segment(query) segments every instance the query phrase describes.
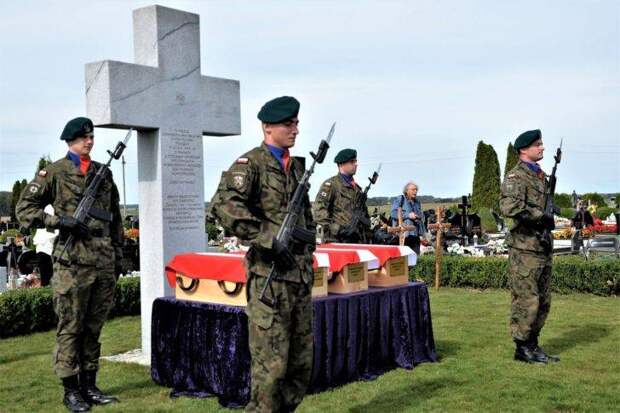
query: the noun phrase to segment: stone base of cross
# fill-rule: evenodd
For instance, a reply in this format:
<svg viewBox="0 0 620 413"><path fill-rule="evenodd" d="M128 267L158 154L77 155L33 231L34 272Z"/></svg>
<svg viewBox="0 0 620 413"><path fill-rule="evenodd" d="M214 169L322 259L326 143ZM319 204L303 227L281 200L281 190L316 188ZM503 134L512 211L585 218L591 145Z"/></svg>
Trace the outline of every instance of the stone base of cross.
<svg viewBox="0 0 620 413"><path fill-rule="evenodd" d="M442 258L443 247L442 246L442 237L443 231L451 227L451 223L444 223L443 220L445 215L445 211L443 207L439 207L437 213L437 222L434 224L430 224L426 227L430 230L436 230L435 257L435 289L438 290L440 285L441 264Z"/></svg>

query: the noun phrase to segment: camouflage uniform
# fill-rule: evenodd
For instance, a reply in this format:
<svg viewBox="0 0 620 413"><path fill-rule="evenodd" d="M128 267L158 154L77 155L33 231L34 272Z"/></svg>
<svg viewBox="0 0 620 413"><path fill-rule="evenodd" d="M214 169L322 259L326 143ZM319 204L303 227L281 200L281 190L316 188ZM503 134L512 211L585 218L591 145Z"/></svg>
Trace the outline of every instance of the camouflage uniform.
<svg viewBox="0 0 620 413"><path fill-rule="evenodd" d="M91 234L89 239L76 239L73 248L65 252L63 259L54 263L54 274L51 281L55 313L58 317L56 347L54 355L54 371L60 379L76 375L81 371L97 371L100 351L99 335L108 313L113 304L116 281L115 268L122 258L121 244L123 235L122 222L119 207L119 196L110 171L100 186L94 207L111 213L111 222L93 218L87 223ZM44 226L50 230L58 228L61 216L72 216L84 191L102 165L92 161L85 176L68 156L49 165L38 173L26 187L16 207L16 214L21 224L26 227ZM53 255L56 259L64 248L63 235L55 239ZM43 210L48 203L54 207L55 216L48 215Z"/></svg>
<svg viewBox="0 0 620 413"><path fill-rule="evenodd" d="M227 231L250 243L251 247L246 256L246 264L248 268L247 293L248 302L246 310L249 321L249 343L252 360L251 367L251 399L245 410L262 412L291 411L303 400L310 378L313 353L311 289L313 281L312 256L315 246L294 243L292 248L297 264L294 269L279 274L272 284L277 304L272 308L259 301L258 297L272 266L272 259L269 255L273 238L277 233L286 214L289 200L304 172L305 163L303 158L290 157L289 172L284 171L279 162L264 143L238 159L223 176L217 193L213 198L212 213ZM308 197L304 214L299 218L298 225L309 230L315 229Z"/></svg>
<svg viewBox="0 0 620 413"><path fill-rule="evenodd" d="M317 225L321 225L323 232L323 242L343 242L358 243L366 239L369 233L370 229L360 225L352 235L348 236L343 236L341 232L350 223L355 212L354 207L356 198L363 190L356 184L353 186L345 182L344 178L339 173L323 182L317 194L314 205L314 214ZM364 206L362 211L363 215L369 219L369 214L366 206Z"/></svg>
<svg viewBox="0 0 620 413"><path fill-rule="evenodd" d="M511 314L511 330L513 339L521 341L536 341L550 310L550 281L552 265L552 253L545 250L540 238L544 229L541 220L543 216L546 179L542 172L538 175L529 168L526 163L519 161L517 165L509 172L502 185L501 191L500 206L502 214L514 220L514 224L507 238L507 244L509 248L508 279L512 297Z"/></svg>

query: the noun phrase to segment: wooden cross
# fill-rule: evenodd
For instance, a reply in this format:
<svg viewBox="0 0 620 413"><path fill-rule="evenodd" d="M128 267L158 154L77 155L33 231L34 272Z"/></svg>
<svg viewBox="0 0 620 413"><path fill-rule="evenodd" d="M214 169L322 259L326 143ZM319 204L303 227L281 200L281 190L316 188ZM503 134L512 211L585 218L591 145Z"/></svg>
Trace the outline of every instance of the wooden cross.
<svg viewBox="0 0 620 413"><path fill-rule="evenodd" d="M442 222L444 215L444 208L439 206L437 214L437 221L435 224L431 224L427 226L429 230L433 229L437 230L436 236L435 253L435 289L438 290L440 285L441 262L442 260L442 234L444 230L450 228L451 224Z"/></svg>
<svg viewBox="0 0 620 413"><path fill-rule="evenodd" d="M402 246L404 245L404 241L405 237L404 235L406 232L414 230L416 227L413 225L401 225L399 226L387 226L386 229L388 233L393 234L398 234L399 238L399 245Z"/></svg>

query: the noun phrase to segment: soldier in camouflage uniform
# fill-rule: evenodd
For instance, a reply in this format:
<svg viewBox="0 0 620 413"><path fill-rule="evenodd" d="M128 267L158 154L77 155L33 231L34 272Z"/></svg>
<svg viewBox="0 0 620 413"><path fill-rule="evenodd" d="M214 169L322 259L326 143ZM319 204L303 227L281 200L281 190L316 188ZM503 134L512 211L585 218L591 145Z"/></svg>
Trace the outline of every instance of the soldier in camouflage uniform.
<svg viewBox="0 0 620 413"><path fill-rule="evenodd" d="M54 309L58 319L54 365L56 375L62 380L65 391L63 402L69 410L79 412L88 411L91 404L106 404L116 401L115 397L103 394L96 386L96 376L99 365L100 348L99 335L114 300L116 277L121 271L123 229L119 206L119 195L110 173L100 186L96 198L95 206L98 217L90 220L87 224L77 221L73 216L83 193L102 164L90 160L89 154L94 143L93 124L88 118L77 118L68 122L60 137L70 146L67 155L38 172L22 193L16 208L16 214L21 224L26 227L37 227L44 226L49 230L60 229L60 235L54 242L52 286ZM71 233L75 238L74 245L59 259L65 240ZM45 214L44 209L50 203L54 208L54 215Z"/></svg>
<svg viewBox="0 0 620 413"><path fill-rule="evenodd" d="M321 226L323 233L322 242L360 243L364 242L369 238L370 228L360 224L356 229L349 225L355 213L355 199L363 191L353 178L357 170L357 152L352 149L343 149L336 156L334 161L338 166L339 173L323 182L317 194L314 205L314 214L317 224ZM369 219L369 214L365 204L361 213Z"/></svg>
<svg viewBox="0 0 620 413"><path fill-rule="evenodd" d="M245 410L251 412L291 412L303 400L310 378L313 353L311 290L313 281L312 256L315 246L295 242L289 250L275 238L286 214L288 202L305 170L305 158L289 157L288 149L294 145L298 129L299 102L291 97L280 97L266 103L258 114L262 124L264 143L239 157L223 176L218 191L212 200L213 206L211 213L227 231L249 243L251 247L246 256L248 274L246 287L248 302L246 310L249 321L249 344L251 356L251 399ZM275 306L271 307L257 300L273 263L279 271L272 284L273 290L267 290L276 300ZM315 232L309 199L306 199L305 213L299 218L298 226Z"/></svg>
<svg viewBox="0 0 620 413"><path fill-rule="evenodd" d="M545 187L548 182L544 173L537 162L542 159L544 150L540 129L522 133L516 140L514 146L519 153L519 162L506 176L501 189L500 208L503 215L512 219L514 223L507 238L509 249L508 279L512 297L511 314L511 330L513 339L516 344L514 359L531 363L544 363L560 360L555 356L550 356L539 347L538 338L550 309L550 281L552 265L552 239L547 239L547 248L541 240L544 229L554 229L554 217L544 213Z"/></svg>

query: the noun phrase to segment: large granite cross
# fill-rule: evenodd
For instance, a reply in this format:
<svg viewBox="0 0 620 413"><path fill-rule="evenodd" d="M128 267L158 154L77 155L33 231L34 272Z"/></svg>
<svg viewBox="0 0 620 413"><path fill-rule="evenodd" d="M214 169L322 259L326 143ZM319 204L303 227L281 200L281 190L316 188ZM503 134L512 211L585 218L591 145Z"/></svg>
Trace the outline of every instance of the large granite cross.
<svg viewBox="0 0 620 413"><path fill-rule="evenodd" d="M142 343L143 354L150 354L150 332L152 304L155 298L174 294L165 281L164 266L176 253L192 251L204 251L206 246L204 200L203 135L222 136L240 134L240 94L238 81L201 75L199 15L159 6L150 6L133 11L134 44L135 64L106 60L85 65L87 114L97 126L112 128L135 128L138 132L138 153Z"/></svg>

